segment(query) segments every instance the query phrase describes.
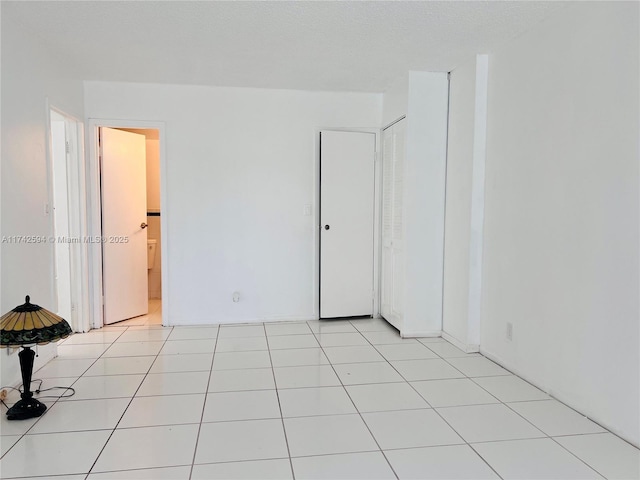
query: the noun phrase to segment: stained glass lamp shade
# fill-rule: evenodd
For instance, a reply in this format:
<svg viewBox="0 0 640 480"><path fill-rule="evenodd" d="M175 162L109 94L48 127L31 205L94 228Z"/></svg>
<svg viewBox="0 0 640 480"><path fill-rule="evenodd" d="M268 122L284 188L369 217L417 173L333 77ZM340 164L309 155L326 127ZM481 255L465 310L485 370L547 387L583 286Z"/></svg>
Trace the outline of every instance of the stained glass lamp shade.
<svg viewBox="0 0 640 480"><path fill-rule="evenodd" d="M62 318L37 305L29 303L31 298L27 295L25 304L18 306L0 318L0 347L22 347L19 357L23 382L23 390L20 400L7 411L7 416L9 420L29 418L39 416L46 410L46 406L34 398L30 388L35 353L30 347L34 345L42 345L68 337L72 333L71 326Z"/></svg>

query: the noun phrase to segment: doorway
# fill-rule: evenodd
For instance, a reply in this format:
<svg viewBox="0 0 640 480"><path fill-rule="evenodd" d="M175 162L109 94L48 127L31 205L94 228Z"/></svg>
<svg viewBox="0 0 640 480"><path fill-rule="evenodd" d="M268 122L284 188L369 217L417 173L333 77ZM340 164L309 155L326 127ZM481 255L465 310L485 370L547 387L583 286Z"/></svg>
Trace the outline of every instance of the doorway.
<svg viewBox="0 0 640 480"><path fill-rule="evenodd" d="M147 325L162 325L162 272L160 259L162 247L160 192L160 135L158 129L148 128L118 128L117 130L143 136L145 144L145 182L146 205L145 213L146 219L146 241L144 258L146 259L146 296L147 312L142 315L118 321L118 325L130 325L134 326Z"/></svg>
<svg viewBox="0 0 640 480"><path fill-rule="evenodd" d="M45 213L51 216L53 235L50 242L54 259L53 270L54 274L53 293L55 304L54 309L57 314L68 320L74 332L86 332L91 328L88 315L89 308L88 271L88 249L85 241L87 233L85 218L87 209L86 201L83 135L84 131L82 122L53 107L49 107L49 140L48 144L50 189L49 202L45 208Z"/></svg>
<svg viewBox="0 0 640 480"><path fill-rule="evenodd" d="M164 164L164 124L153 122L129 122L90 120L91 148L94 155L90 164L90 177L92 184L90 191L91 206L90 219L91 229L102 241L100 248L95 248L91 260L92 282L92 298L98 302L94 309L95 328L110 324L146 326L168 324L166 317L166 283L163 278L164 256L162 245L165 227L162 209L164 185L162 171Z"/></svg>
<svg viewBox="0 0 640 480"><path fill-rule="evenodd" d="M374 198L376 137L374 133L348 131L320 131L320 318L338 318L362 316L372 317L374 311Z"/></svg>

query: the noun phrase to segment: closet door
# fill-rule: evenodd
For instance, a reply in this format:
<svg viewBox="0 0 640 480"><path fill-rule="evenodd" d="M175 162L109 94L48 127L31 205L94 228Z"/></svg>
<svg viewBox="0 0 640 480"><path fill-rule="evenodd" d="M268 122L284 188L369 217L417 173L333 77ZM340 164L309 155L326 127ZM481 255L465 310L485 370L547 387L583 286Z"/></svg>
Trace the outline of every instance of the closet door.
<svg viewBox="0 0 640 480"><path fill-rule="evenodd" d="M320 211L321 225L320 236L320 318L333 318L357 316L371 316L373 309L374 222L374 181L375 133L339 131L321 131Z"/></svg>
<svg viewBox="0 0 640 480"><path fill-rule="evenodd" d="M381 310L382 316L396 328L401 329L404 310L404 225L403 218L404 208L403 204L404 190L405 130L405 119L383 131L383 189L382 256L381 281L382 279Z"/></svg>
<svg viewBox="0 0 640 480"><path fill-rule="evenodd" d="M392 252L391 248L392 242L393 220L393 154L394 150L393 141L393 127L389 127L383 131L382 140L382 166L383 170L382 175L383 179L382 192L382 243L381 288L381 314L384 318L393 323L391 319L391 308L393 295L392 268Z"/></svg>

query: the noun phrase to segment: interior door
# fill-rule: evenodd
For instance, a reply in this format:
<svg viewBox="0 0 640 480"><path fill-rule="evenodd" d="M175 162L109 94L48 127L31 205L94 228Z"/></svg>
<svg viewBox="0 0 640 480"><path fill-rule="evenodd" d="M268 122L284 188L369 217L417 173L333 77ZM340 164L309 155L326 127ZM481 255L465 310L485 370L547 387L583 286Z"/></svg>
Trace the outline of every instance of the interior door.
<svg viewBox="0 0 640 480"><path fill-rule="evenodd" d="M373 313L374 213L374 185L375 133L352 132L321 131L320 210L320 318L329 318L359 316L369 316Z"/></svg>
<svg viewBox="0 0 640 480"><path fill-rule="evenodd" d="M147 241L146 218L146 157L145 136L110 128L101 127L100 132L102 223L104 318L105 325L148 313Z"/></svg>
<svg viewBox="0 0 640 480"><path fill-rule="evenodd" d="M51 123L51 145L53 188L53 210L55 238L70 237L68 199L68 174L67 167L69 159L66 122L64 117L54 111L50 111ZM70 242L58 242L54 244L56 297L57 301L55 312L60 316L70 321L72 317L71 283L71 267Z"/></svg>
<svg viewBox="0 0 640 480"><path fill-rule="evenodd" d="M404 313L404 226L403 217L405 138L405 119L384 130L382 139L383 145L383 161L382 251L381 282L381 314L387 321L400 330Z"/></svg>

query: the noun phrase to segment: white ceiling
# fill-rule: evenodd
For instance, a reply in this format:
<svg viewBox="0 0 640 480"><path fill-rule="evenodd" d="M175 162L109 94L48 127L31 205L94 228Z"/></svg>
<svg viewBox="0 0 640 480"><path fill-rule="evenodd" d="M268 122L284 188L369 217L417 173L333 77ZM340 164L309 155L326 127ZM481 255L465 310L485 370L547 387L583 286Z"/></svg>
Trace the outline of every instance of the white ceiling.
<svg viewBox="0 0 640 480"><path fill-rule="evenodd" d="M64 53L80 68L84 79L93 80L345 91L382 92L399 76L410 70L451 71L464 59L476 53L489 53L565 6L562 2L357 1L231 2L199 1L2 1L2 21L18 22L29 32L40 37L51 48Z"/></svg>

